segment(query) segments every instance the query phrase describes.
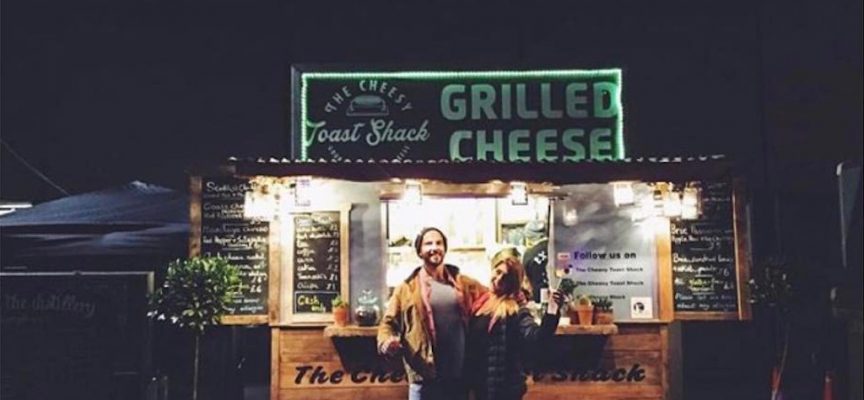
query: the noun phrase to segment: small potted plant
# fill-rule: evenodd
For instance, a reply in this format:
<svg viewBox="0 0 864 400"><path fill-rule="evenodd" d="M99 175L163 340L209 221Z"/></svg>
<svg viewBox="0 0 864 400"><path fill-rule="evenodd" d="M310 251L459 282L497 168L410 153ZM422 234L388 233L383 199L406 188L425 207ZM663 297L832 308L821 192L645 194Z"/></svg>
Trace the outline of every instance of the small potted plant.
<svg viewBox="0 0 864 400"><path fill-rule="evenodd" d="M595 314L594 315L596 324L601 325L607 325L612 324L614 320L613 313L612 302L606 297L599 297L595 298L593 302Z"/></svg>
<svg viewBox="0 0 864 400"><path fill-rule="evenodd" d="M331 303L332 313L333 311L334 324L341 327L347 325L348 320L349 304L343 300L341 296L336 296Z"/></svg>
<svg viewBox="0 0 864 400"><path fill-rule="evenodd" d="M580 295L574 302L571 306L571 308L575 313L578 319L579 325L592 325L593 321L594 306L589 296L585 295ZM571 320L572 322L572 315Z"/></svg>

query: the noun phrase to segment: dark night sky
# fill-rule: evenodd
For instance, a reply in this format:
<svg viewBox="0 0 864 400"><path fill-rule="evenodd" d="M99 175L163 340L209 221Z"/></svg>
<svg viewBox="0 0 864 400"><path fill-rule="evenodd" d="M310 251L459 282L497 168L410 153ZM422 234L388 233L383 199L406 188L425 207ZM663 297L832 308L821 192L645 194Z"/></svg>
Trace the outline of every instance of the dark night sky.
<svg viewBox="0 0 864 400"><path fill-rule="evenodd" d="M288 70L291 63L383 64L419 68L568 68L623 67L625 136L629 155L728 154L752 170L760 168L765 147L778 170L790 165L821 179L839 160L862 156L862 30L860 1L787 3L739 1L694 5L689 2L551 2L539 7L504 7L502 2L364 2L319 2L313 5L294 2L58 1L2 0L2 140L58 184L75 194L137 179L181 189L186 185L185 168L200 163L217 163L229 155L287 155ZM21 165L4 147L2 155L2 199L43 201L60 195Z"/></svg>

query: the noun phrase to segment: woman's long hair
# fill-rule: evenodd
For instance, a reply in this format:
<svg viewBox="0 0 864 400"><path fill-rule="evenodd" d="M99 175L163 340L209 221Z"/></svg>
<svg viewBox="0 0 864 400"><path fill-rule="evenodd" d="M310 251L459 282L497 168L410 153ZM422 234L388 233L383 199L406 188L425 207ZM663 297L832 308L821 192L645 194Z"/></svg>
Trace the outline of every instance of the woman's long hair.
<svg viewBox="0 0 864 400"><path fill-rule="evenodd" d="M501 277L500 289L493 289L487 300L476 310L475 315L480 316L489 315L492 319L490 323L490 328L497 320L509 317L517 313L519 309L531 296L531 284L527 281L524 267L517 257L511 256L506 256L499 260L499 256L494 258L492 267L493 269L502 263L506 264L507 271L505 275Z"/></svg>

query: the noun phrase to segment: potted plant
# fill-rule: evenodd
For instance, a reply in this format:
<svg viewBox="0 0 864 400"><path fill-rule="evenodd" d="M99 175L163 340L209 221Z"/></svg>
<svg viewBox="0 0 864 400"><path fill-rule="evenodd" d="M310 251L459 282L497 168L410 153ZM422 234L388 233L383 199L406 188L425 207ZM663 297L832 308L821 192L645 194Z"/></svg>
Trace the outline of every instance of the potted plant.
<svg viewBox="0 0 864 400"><path fill-rule="evenodd" d="M347 325L348 317L349 304L342 299L342 297L337 295L331 302L331 306L334 320L334 325L342 327Z"/></svg>
<svg viewBox="0 0 864 400"><path fill-rule="evenodd" d="M229 311L228 305L234 293L239 290L240 282L237 268L229 264L227 260L216 257L197 257L189 259L179 259L169 264L164 282L151 296L148 316L159 321L165 321L182 329L190 331L194 337L194 349L192 399L197 400L199 367L200 339L211 326L218 325L222 316Z"/></svg>
<svg viewBox="0 0 864 400"><path fill-rule="evenodd" d="M578 321L578 315L575 310L575 306L572 301L576 285L570 278L562 278L558 286L558 290L560 290L566 297L565 303L562 312L566 314L570 321L570 324L576 324Z"/></svg>
<svg viewBox="0 0 864 400"><path fill-rule="evenodd" d="M607 325L612 324L614 320L613 313L612 302L606 297L598 297L593 300L594 310L595 314L594 315L596 324L601 325Z"/></svg>
<svg viewBox="0 0 864 400"><path fill-rule="evenodd" d="M585 295L581 295L573 302L572 307L578 319L579 325L592 325L593 323L594 306L589 296ZM572 322L572 316L571 319Z"/></svg>

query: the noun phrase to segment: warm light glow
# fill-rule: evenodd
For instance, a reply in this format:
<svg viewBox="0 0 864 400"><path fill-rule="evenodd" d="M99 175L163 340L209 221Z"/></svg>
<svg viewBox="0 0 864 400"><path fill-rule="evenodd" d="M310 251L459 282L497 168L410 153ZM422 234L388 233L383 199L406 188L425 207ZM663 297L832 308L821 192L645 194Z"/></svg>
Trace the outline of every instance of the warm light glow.
<svg viewBox="0 0 864 400"><path fill-rule="evenodd" d="M668 218L658 217L652 217L641 221L639 224L640 231L644 240L652 241L658 234L670 231L670 222Z"/></svg>
<svg viewBox="0 0 864 400"><path fill-rule="evenodd" d="M266 187L255 189L246 193L244 199L244 217L252 219L271 219L276 208L276 200L274 196L269 193L269 189Z"/></svg>
<svg viewBox="0 0 864 400"><path fill-rule="evenodd" d="M689 186L684 188L682 196L682 204L685 206L698 206L699 198L699 190L695 187Z"/></svg>
<svg viewBox="0 0 864 400"><path fill-rule="evenodd" d="M635 196L632 183L630 182L612 182L614 202L616 206L627 205L635 203Z"/></svg>
<svg viewBox="0 0 864 400"><path fill-rule="evenodd" d="M409 181L411 180L405 182L405 187L402 199L403 204L410 205L422 205L422 188L420 183L416 181Z"/></svg>
<svg viewBox="0 0 864 400"><path fill-rule="evenodd" d="M294 198L294 202L296 206L306 207L311 205L311 184L312 180L308 177L298 177L295 182Z"/></svg>
<svg viewBox="0 0 864 400"><path fill-rule="evenodd" d="M698 211L698 207L686 205L682 207L681 218L687 220L693 220L697 219L699 215Z"/></svg>
<svg viewBox="0 0 864 400"><path fill-rule="evenodd" d="M577 210L574 208L569 208L563 213L562 222L564 225L570 227L575 225L578 223L578 219Z"/></svg>
<svg viewBox="0 0 864 400"><path fill-rule="evenodd" d="M681 197L679 193L674 191L667 191L663 196L663 215L667 217L679 217L682 213L682 204Z"/></svg>
<svg viewBox="0 0 864 400"><path fill-rule="evenodd" d="M692 186L688 186L683 189L682 198L682 208L681 219L691 220L699 218L699 189Z"/></svg>
<svg viewBox="0 0 864 400"><path fill-rule="evenodd" d="M527 185L522 182L511 182L510 193L511 205L528 205L528 200Z"/></svg>

